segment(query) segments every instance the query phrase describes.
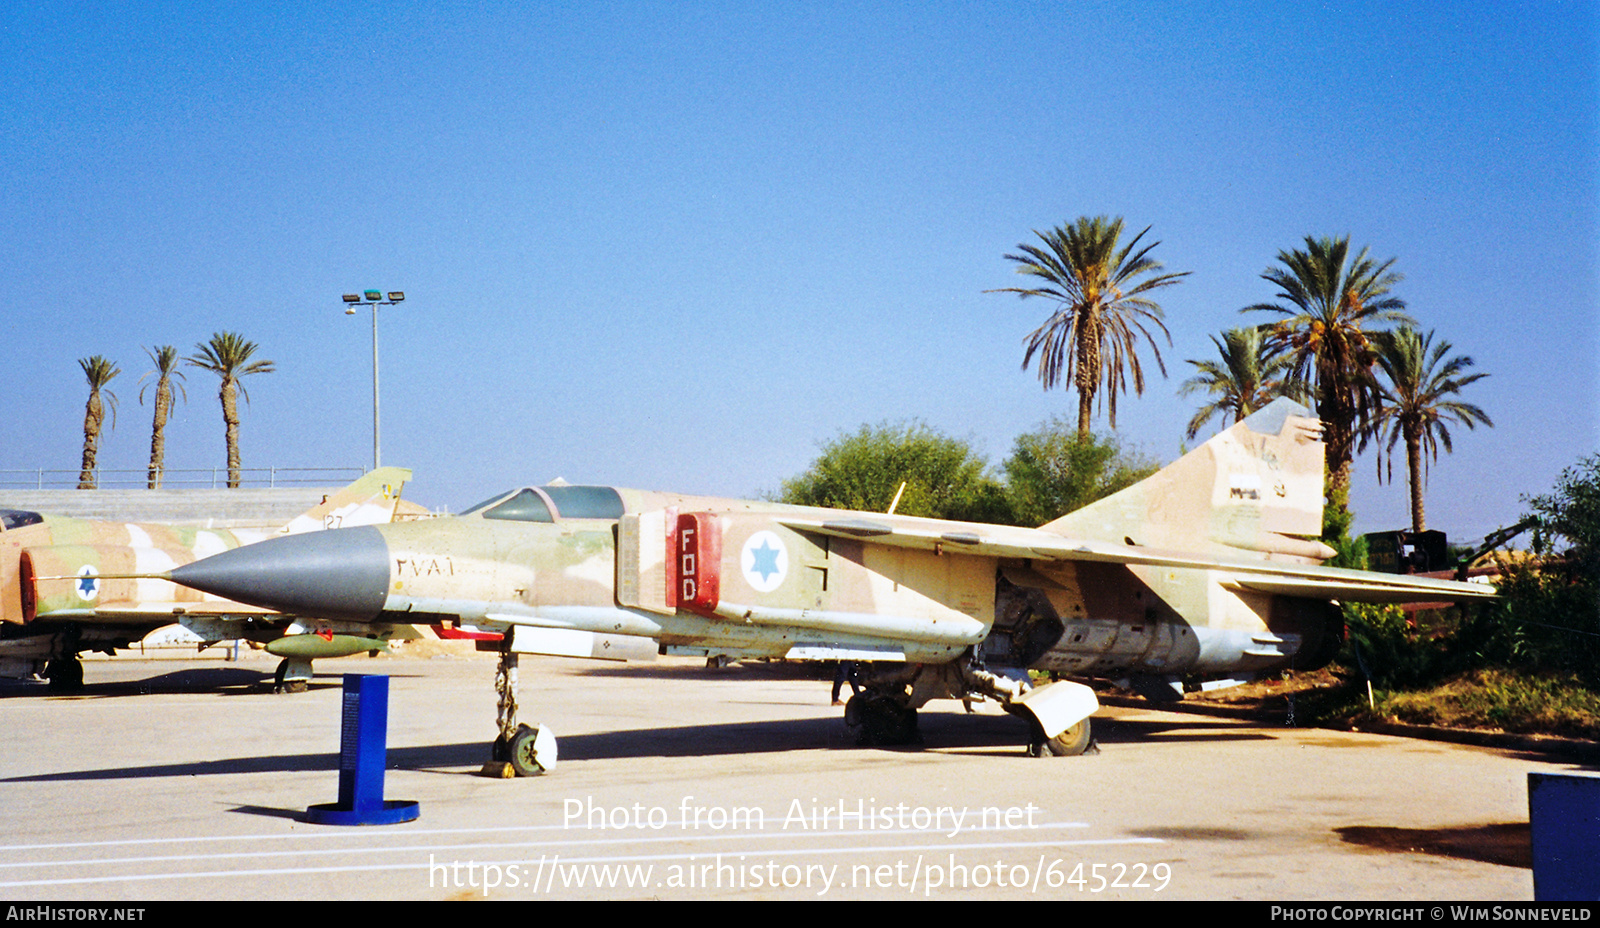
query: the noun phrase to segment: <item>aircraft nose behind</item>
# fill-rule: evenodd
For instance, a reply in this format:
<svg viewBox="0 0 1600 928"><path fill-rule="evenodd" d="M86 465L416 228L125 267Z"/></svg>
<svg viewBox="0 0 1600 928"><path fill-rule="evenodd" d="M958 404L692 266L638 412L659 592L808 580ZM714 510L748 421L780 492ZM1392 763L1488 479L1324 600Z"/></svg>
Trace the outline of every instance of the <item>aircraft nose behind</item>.
<svg viewBox="0 0 1600 928"><path fill-rule="evenodd" d="M233 600L299 616L369 621L377 618L385 602L389 581L389 557L387 544L377 528L370 526L312 532L275 538L231 550L173 569L174 582Z"/></svg>

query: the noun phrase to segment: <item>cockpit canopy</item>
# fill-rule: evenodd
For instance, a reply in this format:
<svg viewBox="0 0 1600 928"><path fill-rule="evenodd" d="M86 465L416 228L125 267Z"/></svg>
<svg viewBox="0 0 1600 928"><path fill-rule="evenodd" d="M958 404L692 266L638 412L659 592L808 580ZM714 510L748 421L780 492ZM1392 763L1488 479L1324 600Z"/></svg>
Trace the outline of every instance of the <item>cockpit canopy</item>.
<svg viewBox="0 0 1600 928"><path fill-rule="evenodd" d="M10 530L29 525L39 524L43 522L43 516L37 512L9 509L0 509L0 530Z"/></svg>
<svg viewBox="0 0 1600 928"><path fill-rule="evenodd" d="M537 488L526 488L500 493L466 510L462 515L478 514L485 519L548 523L563 519L594 519L617 520L626 512L622 499L614 488L598 486L546 486Z"/></svg>

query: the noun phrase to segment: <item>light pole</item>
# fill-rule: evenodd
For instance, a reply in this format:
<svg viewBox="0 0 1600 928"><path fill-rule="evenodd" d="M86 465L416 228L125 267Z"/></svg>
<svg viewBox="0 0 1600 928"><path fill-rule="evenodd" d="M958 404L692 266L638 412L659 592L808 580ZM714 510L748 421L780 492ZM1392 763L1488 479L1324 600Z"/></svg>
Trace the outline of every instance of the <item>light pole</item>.
<svg viewBox="0 0 1600 928"><path fill-rule="evenodd" d="M370 288L359 294L343 294L342 299L347 306L346 315L356 315L356 306L370 306L372 310L373 397L373 470L381 467L379 400L378 321L378 306L383 305L396 305L405 299L404 292L396 291L387 292L387 300L383 299L385 292Z"/></svg>

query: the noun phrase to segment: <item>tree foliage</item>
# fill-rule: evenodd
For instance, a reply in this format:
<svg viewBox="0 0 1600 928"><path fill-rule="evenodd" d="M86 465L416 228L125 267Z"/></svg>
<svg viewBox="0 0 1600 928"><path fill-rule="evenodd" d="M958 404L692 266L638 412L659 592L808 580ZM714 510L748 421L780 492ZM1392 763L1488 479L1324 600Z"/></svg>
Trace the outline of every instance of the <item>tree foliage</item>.
<svg viewBox="0 0 1600 928"><path fill-rule="evenodd" d="M1533 537L1536 552L1555 554L1565 561L1570 576L1576 580L1600 586L1600 452L1589 456L1563 471L1551 493L1526 500L1540 524Z"/></svg>
<svg viewBox="0 0 1600 928"><path fill-rule="evenodd" d="M1304 384L1291 376L1292 361L1264 339L1261 327L1243 327L1223 331L1221 340L1211 335L1221 360L1188 360L1197 370L1197 375L1180 386L1179 396L1187 396L1200 391L1211 397L1211 401L1199 409L1188 425L1186 437L1193 440L1208 421L1220 414L1223 426L1240 421L1281 395L1299 401L1306 401L1308 392Z"/></svg>
<svg viewBox="0 0 1600 928"><path fill-rule="evenodd" d="M1535 558L1502 558L1498 600L1469 607L1459 619L1446 619L1431 630L1423 630L1384 607L1368 607L1369 612L1353 616L1347 606L1351 637L1359 646L1363 671L1376 682L1397 686L1418 685L1470 670L1497 668L1523 674L1568 674L1600 690L1600 453L1565 470L1551 493L1524 499L1539 522L1534 541Z"/></svg>
<svg viewBox="0 0 1600 928"><path fill-rule="evenodd" d="M120 368L113 362L99 355L78 360L90 390L85 410L84 433L79 489L92 489L96 487L97 456L108 403L114 427L117 401L115 395L107 387L110 381L120 373Z"/></svg>
<svg viewBox="0 0 1600 928"><path fill-rule="evenodd" d="M1122 245L1123 219L1079 217L1074 223L1045 232L1035 232L1045 246L1018 244L1019 253L1004 256L1017 264L1015 272L1040 279L1040 286L1003 288L991 292L1011 292L1022 298L1038 296L1054 302L1057 307L1045 323L1028 336L1023 369L1038 355L1038 372L1045 390L1054 388L1064 375L1079 395L1078 435L1089 437L1091 413L1096 395L1103 396L1112 429L1116 428L1117 395L1126 391L1131 374L1135 394L1142 394L1145 379L1136 349L1146 341L1164 377L1166 373L1158 345L1147 326L1155 328L1170 342L1162 308L1147 294L1176 283L1189 272L1161 273L1163 265L1148 255L1159 242L1138 247L1149 226Z"/></svg>
<svg viewBox="0 0 1600 928"><path fill-rule="evenodd" d="M918 421L868 425L823 444L821 453L804 474L783 482L779 499L786 503L878 512L887 511L904 481L905 488L895 509L896 513L968 521L1008 523L1012 521L1003 488L987 471L987 462L965 442L945 435Z"/></svg>
<svg viewBox="0 0 1600 928"><path fill-rule="evenodd" d="M1335 487L1325 478L1325 504L1323 510L1323 525L1320 540L1334 549L1335 553L1324 566L1364 570L1368 567L1368 546L1364 536L1351 536L1350 530L1354 522L1354 514L1348 510L1348 488Z"/></svg>
<svg viewBox="0 0 1600 928"><path fill-rule="evenodd" d="M238 438L239 422L237 400L240 395L249 403L248 394L240 380L244 376L274 372L275 362L268 360L251 360L258 346L234 332L216 332L208 342L196 344L197 353L185 359L186 364L208 370L218 375L221 380L219 394L225 426L229 488L238 488L241 481L241 468Z"/></svg>
<svg viewBox="0 0 1600 928"><path fill-rule="evenodd" d="M1533 542L1534 552L1541 558L1511 566L1500 582L1501 599L1491 612L1484 647L1510 666L1574 672L1600 688L1600 456L1597 452L1563 471L1551 493L1524 499L1537 521Z"/></svg>
<svg viewBox="0 0 1600 928"><path fill-rule="evenodd" d="M1389 386L1378 386L1378 408L1361 446L1374 437L1381 443L1377 454L1380 479L1391 473L1395 445L1402 442L1405 447L1413 531L1426 529L1423 492L1429 461L1436 461L1441 444L1447 453L1453 450L1448 424L1457 423L1471 429L1479 423L1492 426L1492 421L1482 408L1455 398L1465 387L1485 377L1486 373L1466 373L1475 364L1471 356L1446 357L1453 346L1446 340L1434 344L1434 331L1425 335L1406 325L1395 331L1375 333L1376 360Z"/></svg>
<svg viewBox="0 0 1600 928"><path fill-rule="evenodd" d="M179 357L175 346L165 345L145 350L155 369L141 378L141 383L153 374L157 377L154 385L151 451L147 474L147 489L159 489L163 483L165 443L164 431L175 402L175 390L187 402L186 388L182 382L187 379L179 368ZM139 400L143 405L146 386L141 386Z"/></svg>
<svg viewBox="0 0 1600 928"><path fill-rule="evenodd" d="M1365 248L1351 258L1348 237L1335 239L1306 237L1305 248L1279 252L1279 267L1268 268L1260 276L1278 288L1277 303L1253 304L1242 312L1267 311L1284 317L1268 326L1268 342L1275 349L1284 351L1292 364L1292 377L1312 383L1318 415L1325 427L1327 473L1333 489L1347 489L1357 434L1368 425L1376 405L1376 384L1371 372L1376 357L1369 336L1382 324L1414 322L1404 312L1405 302L1390 293L1404 276L1392 270L1395 258L1380 263L1370 258Z"/></svg>
<svg viewBox="0 0 1600 928"><path fill-rule="evenodd" d="M824 444L820 455L803 474L782 483L781 502L874 512L886 511L903 481L906 485L896 513L966 521L1037 526L1133 484L1157 470L1157 463L1127 449L1112 436L1079 438L1069 421L1058 417L1019 437L996 477L967 442L947 436L917 421L864 426Z"/></svg>
<svg viewBox="0 0 1600 928"><path fill-rule="evenodd" d="M1067 421L1055 417L1032 432L1017 437L1012 453L1002 465L1012 510L1019 525L1039 526L1138 482L1158 470L1156 462L1124 448L1113 436L1079 436Z"/></svg>

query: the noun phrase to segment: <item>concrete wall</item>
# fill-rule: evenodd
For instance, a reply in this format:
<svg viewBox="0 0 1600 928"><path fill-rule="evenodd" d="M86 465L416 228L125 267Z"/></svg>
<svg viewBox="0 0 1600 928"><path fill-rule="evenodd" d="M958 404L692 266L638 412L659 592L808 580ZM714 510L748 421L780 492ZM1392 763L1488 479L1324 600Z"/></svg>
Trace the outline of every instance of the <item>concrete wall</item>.
<svg viewBox="0 0 1600 928"><path fill-rule="evenodd" d="M0 508L21 509L79 518L131 522L177 523L214 528L275 530L343 487L295 487L267 489L117 490L0 490Z"/></svg>

